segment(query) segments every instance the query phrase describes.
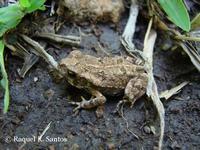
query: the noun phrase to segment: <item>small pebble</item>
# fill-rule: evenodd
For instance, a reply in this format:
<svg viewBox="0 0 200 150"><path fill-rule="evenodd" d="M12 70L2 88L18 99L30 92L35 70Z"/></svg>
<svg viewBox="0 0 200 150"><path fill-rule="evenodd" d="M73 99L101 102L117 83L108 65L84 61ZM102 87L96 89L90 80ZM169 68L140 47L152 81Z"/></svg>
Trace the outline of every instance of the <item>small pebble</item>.
<svg viewBox="0 0 200 150"><path fill-rule="evenodd" d="M36 82L40 79L38 77L34 77L34 82Z"/></svg>
<svg viewBox="0 0 200 150"><path fill-rule="evenodd" d="M180 149L181 148L179 144L178 145L177 141L175 141L171 144L171 148L174 149Z"/></svg>
<svg viewBox="0 0 200 150"><path fill-rule="evenodd" d="M156 134L156 130L154 126L150 125L151 126L145 125L147 126L143 126L145 127L143 128L145 133L149 134L152 133L155 135Z"/></svg>
<svg viewBox="0 0 200 150"><path fill-rule="evenodd" d="M78 144L76 143L74 143L70 149L71 150L79 150L80 148Z"/></svg>
<svg viewBox="0 0 200 150"><path fill-rule="evenodd" d="M143 128L145 133L150 134L151 132L151 130L149 126L144 126L144 128Z"/></svg>
<svg viewBox="0 0 200 150"><path fill-rule="evenodd" d="M108 132L107 130L108 134L112 134L112 130L108 130Z"/></svg>
<svg viewBox="0 0 200 150"><path fill-rule="evenodd" d="M152 132L155 136L156 133L156 130L154 126L150 126L151 134Z"/></svg>
<svg viewBox="0 0 200 150"><path fill-rule="evenodd" d="M86 131L85 130L85 128L81 127L80 130L82 132Z"/></svg>
<svg viewBox="0 0 200 150"><path fill-rule="evenodd" d="M44 96L46 98L49 100L51 100L51 99L55 93L52 89L47 89L49 90L45 91Z"/></svg>
<svg viewBox="0 0 200 150"><path fill-rule="evenodd" d="M55 150L55 146L54 145L50 145L49 148L49 150Z"/></svg>
<svg viewBox="0 0 200 150"><path fill-rule="evenodd" d="M19 68L17 68L17 73L19 73L21 69Z"/></svg>
<svg viewBox="0 0 200 150"><path fill-rule="evenodd" d="M115 145L113 143L109 143L108 146L108 150L114 150L115 149Z"/></svg>

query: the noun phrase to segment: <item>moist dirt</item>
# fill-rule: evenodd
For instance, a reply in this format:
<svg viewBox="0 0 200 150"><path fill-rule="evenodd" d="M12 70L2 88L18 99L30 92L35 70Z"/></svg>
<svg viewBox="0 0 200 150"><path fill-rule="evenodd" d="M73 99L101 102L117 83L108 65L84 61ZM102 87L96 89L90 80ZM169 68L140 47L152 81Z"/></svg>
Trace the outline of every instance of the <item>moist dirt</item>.
<svg viewBox="0 0 200 150"><path fill-rule="evenodd" d="M136 102L133 108L129 108L126 104L124 107L123 117L113 113L121 97L108 97L105 106L104 117L99 119L95 117L95 109L89 110L81 110L78 115L74 116L73 111L74 106L67 103L72 100L79 101L81 95L86 95L85 91L71 87L64 81L56 83L50 74L48 64L42 59L27 73L24 79L19 78L17 71L22 65L23 61L18 58L13 56L8 51L6 65L9 76L11 101L8 113L0 116L0 126L1 130L0 137L0 149L48 149L52 150L57 149L70 149L74 150L79 149L134 149L138 150L142 149L146 150L157 149L159 134L159 120L156 110L151 101L145 95ZM162 100L166 111L165 120L165 134L164 138L163 149L179 149L186 150L191 149L196 150L200 148L200 77L187 56L175 51L164 51L159 48L164 42L163 33L159 32L155 47L154 58L154 72L159 92L169 89L185 81L189 81L189 84L184 87L179 93L167 100ZM122 20L116 27L111 24L104 24L98 23L94 25L86 24L75 26L69 23L64 23L57 33L67 35L67 34L78 35L78 26L83 33L81 46L77 48L88 54L102 56L106 52L113 55L124 55L125 52L120 42L120 38L129 15L124 15ZM60 45L44 40L47 44L46 50L57 60L66 57L74 48L70 46ZM142 49L143 41L147 23L139 19L133 42L135 43L138 48ZM14 138L29 138L37 137L34 141L23 143L23 141L14 141ZM50 122L50 126L43 136L42 140L38 141L38 138ZM137 140L130 131L141 137ZM37 41L41 41L41 39L33 38ZM54 141L59 138L62 141ZM3 99L3 94L1 93L1 99ZM1 108L4 106L1 101ZM98 47L100 43L102 47Z"/></svg>

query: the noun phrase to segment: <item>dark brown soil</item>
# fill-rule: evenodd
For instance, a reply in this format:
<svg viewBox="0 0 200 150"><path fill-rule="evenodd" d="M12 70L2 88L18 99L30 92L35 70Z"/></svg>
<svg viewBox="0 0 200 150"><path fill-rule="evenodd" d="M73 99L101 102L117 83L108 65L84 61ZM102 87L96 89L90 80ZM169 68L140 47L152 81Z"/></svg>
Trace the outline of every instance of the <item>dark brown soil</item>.
<svg viewBox="0 0 200 150"><path fill-rule="evenodd" d="M72 111L74 107L68 104L69 99L73 99L74 95L81 94L78 90L70 87L63 81L60 83L55 83L50 75L47 63L41 59L28 73L24 79L20 79L16 70L22 66L22 62L19 58L13 57L9 53L7 63L7 68L9 75L11 100L10 104L9 111L5 116L1 114L0 121L1 132L0 137L0 149L8 149L12 150L21 148L26 149L92 149L146 149L155 149L158 143L159 131L159 122L156 110L150 100L145 96L137 101L132 109L127 106L124 107L124 116L127 120L130 130L142 138L137 140L127 129L125 120L121 117L113 113L120 98L109 98L105 105L104 117L98 120L95 115L95 110L81 110L77 116L74 116ZM187 57L178 52L158 50L160 49L155 47L154 60L154 71L156 80L160 91L169 89L184 81L190 81L190 84L183 88L180 93L167 100L162 100L166 111L165 121L166 123L163 149L181 149L186 150L190 149L194 150L200 149L200 80L199 73L195 70ZM90 25L81 26L81 30L86 33L92 33L92 35L83 38L81 48L84 52L89 53L96 54L97 48L97 42L99 41L109 53L116 54L125 53L120 43L120 36L126 22L128 16L124 16L117 30L110 25L106 24L97 24L96 27L100 32L98 37L93 33ZM70 46L63 46L60 50L59 46L52 46L54 43L49 43L47 49L49 53L53 55L56 60L59 60L67 55L72 49ZM43 137L44 141L40 142L35 141L26 143L13 141L15 137L27 138L40 136L46 127L51 122L50 128L46 132ZM134 41L138 48L142 48L142 44L146 25L139 23ZM64 24L58 33L67 34L72 27L72 24ZM67 142L55 142L45 141L47 137L56 138L66 138ZM156 130L156 135L143 130L148 126L153 126ZM159 47L163 42L162 34L158 34L156 47ZM39 80L34 82L34 77ZM1 108L3 107L3 103L1 103ZM41 39L34 39L39 41Z"/></svg>

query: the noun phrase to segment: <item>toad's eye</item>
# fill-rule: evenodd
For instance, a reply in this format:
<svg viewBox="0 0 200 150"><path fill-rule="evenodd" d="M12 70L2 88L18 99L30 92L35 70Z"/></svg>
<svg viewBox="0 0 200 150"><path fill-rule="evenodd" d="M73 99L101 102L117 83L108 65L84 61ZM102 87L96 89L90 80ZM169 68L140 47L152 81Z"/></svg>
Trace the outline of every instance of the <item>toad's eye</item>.
<svg viewBox="0 0 200 150"><path fill-rule="evenodd" d="M76 75L75 73L69 70L68 72L68 76L73 77L77 76Z"/></svg>

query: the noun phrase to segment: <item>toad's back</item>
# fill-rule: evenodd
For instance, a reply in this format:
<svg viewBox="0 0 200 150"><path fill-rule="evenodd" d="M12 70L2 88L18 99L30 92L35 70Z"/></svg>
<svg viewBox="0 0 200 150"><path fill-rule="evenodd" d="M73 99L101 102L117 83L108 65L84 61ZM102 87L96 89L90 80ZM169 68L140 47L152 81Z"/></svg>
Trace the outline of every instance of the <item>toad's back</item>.
<svg viewBox="0 0 200 150"><path fill-rule="evenodd" d="M71 84L79 88L94 88L102 92L103 93L117 93L125 88L129 80L133 78L138 78L142 75L145 74L143 66L138 65L134 64L135 62L132 58L128 57L125 58L121 56L109 57L99 58L89 55L85 55L83 54L79 51L74 51L69 54L69 56L61 61L60 65L66 73L66 77Z"/></svg>

